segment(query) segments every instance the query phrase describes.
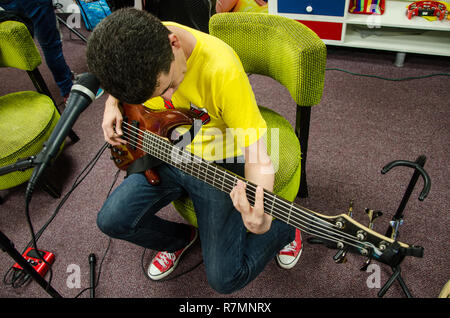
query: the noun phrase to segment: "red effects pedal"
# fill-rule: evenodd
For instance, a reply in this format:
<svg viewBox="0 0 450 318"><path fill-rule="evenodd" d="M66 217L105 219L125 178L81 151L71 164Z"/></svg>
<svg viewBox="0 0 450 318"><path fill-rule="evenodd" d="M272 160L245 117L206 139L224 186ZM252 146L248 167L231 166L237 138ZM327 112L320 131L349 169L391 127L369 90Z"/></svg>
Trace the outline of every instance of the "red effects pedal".
<svg viewBox="0 0 450 318"><path fill-rule="evenodd" d="M38 250L38 253L34 248L30 247L24 252L23 256L32 267L43 277L44 277L49 268L49 266L54 262L55 256L53 253L46 251L42 250ZM24 269L17 263L12 267L22 271ZM41 257L38 257L40 253Z"/></svg>

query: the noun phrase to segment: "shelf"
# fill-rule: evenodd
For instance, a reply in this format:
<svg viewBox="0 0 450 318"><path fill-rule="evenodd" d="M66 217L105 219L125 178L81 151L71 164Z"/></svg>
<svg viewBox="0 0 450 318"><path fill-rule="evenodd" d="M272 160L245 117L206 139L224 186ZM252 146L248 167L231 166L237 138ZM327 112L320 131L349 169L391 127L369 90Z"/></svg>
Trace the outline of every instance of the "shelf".
<svg viewBox="0 0 450 318"><path fill-rule="evenodd" d="M421 30L405 29L389 28L373 29L372 34L363 32L364 37L360 35L362 30L348 25L345 36L345 40L338 44L344 46L384 50L408 53L424 53L433 55L450 56L450 32L446 32L431 30Z"/></svg>
<svg viewBox="0 0 450 318"><path fill-rule="evenodd" d="M386 0L384 15L351 14L346 9L343 17L294 13L287 14L278 12L278 0L269 0L269 13L281 15L293 19L301 21L308 26L321 37L325 44L350 47L383 50L406 53L413 53L446 56L450 56L450 19L430 21L422 17L414 17L410 20L406 15L407 6L414 1ZM331 37L327 36L336 28L331 22L341 25L342 33L338 36ZM317 0L326 2L331 6L335 5L335 0ZM345 8L349 7L350 0L345 0ZM311 2L316 0L299 0L297 1Z"/></svg>
<svg viewBox="0 0 450 318"><path fill-rule="evenodd" d="M413 17L410 21L406 15L406 11L407 5L412 2L394 1L387 0L386 3L384 15L373 15L355 14L347 13L345 20L346 23L351 24L363 24L369 26L382 27L384 26L402 28L427 29L447 31L450 31L450 20L446 19L442 20L430 21L422 17Z"/></svg>

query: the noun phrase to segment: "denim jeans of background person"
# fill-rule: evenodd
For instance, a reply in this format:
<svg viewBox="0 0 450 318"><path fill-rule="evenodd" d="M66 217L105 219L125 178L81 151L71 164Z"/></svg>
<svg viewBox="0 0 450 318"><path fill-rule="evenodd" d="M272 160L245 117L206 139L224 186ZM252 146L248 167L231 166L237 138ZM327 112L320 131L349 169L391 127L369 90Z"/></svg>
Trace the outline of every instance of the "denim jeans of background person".
<svg viewBox="0 0 450 318"><path fill-rule="evenodd" d="M62 49L62 43L58 29L52 0L0 0L0 7L8 11L19 11L32 20L34 29L34 34L40 45L44 54L45 60L47 65L50 70L62 96L67 98L73 84L71 71L65 60Z"/></svg>

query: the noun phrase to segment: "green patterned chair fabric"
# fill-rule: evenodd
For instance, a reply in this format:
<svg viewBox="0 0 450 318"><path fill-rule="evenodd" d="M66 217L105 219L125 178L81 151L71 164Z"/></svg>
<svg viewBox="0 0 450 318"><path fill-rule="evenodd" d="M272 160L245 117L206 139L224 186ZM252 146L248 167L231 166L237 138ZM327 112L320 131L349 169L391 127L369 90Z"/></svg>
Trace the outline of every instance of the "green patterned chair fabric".
<svg viewBox="0 0 450 318"><path fill-rule="evenodd" d="M276 80L287 88L295 102L302 106L314 106L320 102L323 90L326 59L326 48L323 42L311 29L296 21L285 17L260 13L233 12L213 15L210 21L210 34L220 38L234 49L241 60L246 72L252 74L266 75Z"/></svg>
<svg viewBox="0 0 450 318"><path fill-rule="evenodd" d="M32 71L41 64L41 57L37 48L28 30L24 24L16 21L6 21L0 24L0 40L1 46L0 67L11 67L20 69L26 71Z"/></svg>
<svg viewBox="0 0 450 318"><path fill-rule="evenodd" d="M0 167L4 167L14 163L19 159L27 158L38 153L42 148L44 143L49 137L60 116L58 111L50 97L35 91L23 91L8 94L0 97ZM17 68L26 71L34 71L41 62L41 56L28 30L24 24L16 21L5 21L0 24L0 66ZM31 176L32 168L24 172L20 171L13 172L0 176L0 190L11 188L27 181Z"/></svg>
<svg viewBox="0 0 450 318"><path fill-rule="evenodd" d="M321 100L323 88L326 58L326 48L321 39L311 30L299 22L287 18L261 13L223 13L212 16L210 23L210 34L220 38L234 49L240 58L247 73L265 75L274 79L286 87L297 105L308 106L316 105ZM274 193L288 200L293 201L298 193L302 168L300 140L289 122L279 114L265 107L260 106L261 113L267 123L268 133L265 138L269 154L276 170L274 186ZM197 226L195 212L192 202L187 196L172 202L175 208L181 216L191 224ZM278 128L278 147L274 147L271 143L273 139L271 128Z"/></svg>

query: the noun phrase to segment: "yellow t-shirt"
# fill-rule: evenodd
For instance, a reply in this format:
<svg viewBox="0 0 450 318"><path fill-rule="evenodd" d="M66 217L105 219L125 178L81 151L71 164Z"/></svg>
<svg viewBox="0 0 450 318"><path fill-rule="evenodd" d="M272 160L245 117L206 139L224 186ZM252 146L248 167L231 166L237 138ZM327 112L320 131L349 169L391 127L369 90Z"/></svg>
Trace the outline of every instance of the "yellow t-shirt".
<svg viewBox="0 0 450 318"><path fill-rule="evenodd" d="M267 4L262 6L258 5L254 0L239 0L232 10L234 12L253 12L268 13L268 6Z"/></svg>
<svg viewBox="0 0 450 318"><path fill-rule="evenodd" d="M241 147L246 147L257 141L266 132L267 126L259 111L250 83L239 58L232 48L218 38L191 28L172 22L164 22L164 25L176 26L185 29L195 36L197 41L194 49L187 61L187 69L184 79L173 95L171 101L174 107L180 109L190 109L191 104L202 110L206 110L210 117L210 122L203 126L193 141L186 149L208 161L215 161L242 155ZM165 109L163 97L156 97L144 102L145 106L151 109ZM185 131L190 127L183 127Z"/></svg>

